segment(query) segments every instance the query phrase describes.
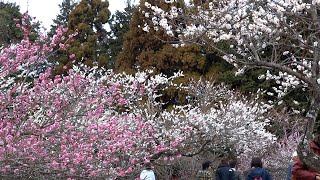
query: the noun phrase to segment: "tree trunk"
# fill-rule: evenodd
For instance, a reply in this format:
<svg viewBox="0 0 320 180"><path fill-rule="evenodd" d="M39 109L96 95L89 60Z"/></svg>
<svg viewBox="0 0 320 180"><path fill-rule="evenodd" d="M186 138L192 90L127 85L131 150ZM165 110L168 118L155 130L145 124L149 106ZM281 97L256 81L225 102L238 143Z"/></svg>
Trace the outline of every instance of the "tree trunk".
<svg viewBox="0 0 320 180"><path fill-rule="evenodd" d="M310 148L309 142L313 137L313 132L315 125L315 124L320 107L320 97L317 92L317 94L311 101L309 110L306 116L306 124L305 128L306 128L303 136L298 146L297 152L301 161L305 164L310 168L320 173L320 160L319 156L314 153Z"/></svg>

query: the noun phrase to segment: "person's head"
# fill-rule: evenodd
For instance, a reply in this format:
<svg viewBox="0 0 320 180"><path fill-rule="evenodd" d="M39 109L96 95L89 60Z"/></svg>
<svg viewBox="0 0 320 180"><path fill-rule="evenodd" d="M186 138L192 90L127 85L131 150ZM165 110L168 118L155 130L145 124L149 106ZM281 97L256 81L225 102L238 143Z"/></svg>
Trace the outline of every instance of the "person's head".
<svg viewBox="0 0 320 180"><path fill-rule="evenodd" d="M229 159L226 157L225 157L221 160L221 164L228 164L229 163Z"/></svg>
<svg viewBox="0 0 320 180"><path fill-rule="evenodd" d="M230 162L229 160L229 164L230 168L235 168L237 163L235 160L231 160Z"/></svg>
<svg viewBox="0 0 320 180"><path fill-rule="evenodd" d="M259 157L253 157L251 163L251 167L255 167L255 168L259 167L262 168L263 167L261 158Z"/></svg>
<svg viewBox="0 0 320 180"><path fill-rule="evenodd" d="M151 170L152 168L152 164L150 162L146 162L144 165L147 170Z"/></svg>
<svg viewBox="0 0 320 180"><path fill-rule="evenodd" d="M212 167L212 161L206 161L202 163L202 170L206 170L210 167Z"/></svg>

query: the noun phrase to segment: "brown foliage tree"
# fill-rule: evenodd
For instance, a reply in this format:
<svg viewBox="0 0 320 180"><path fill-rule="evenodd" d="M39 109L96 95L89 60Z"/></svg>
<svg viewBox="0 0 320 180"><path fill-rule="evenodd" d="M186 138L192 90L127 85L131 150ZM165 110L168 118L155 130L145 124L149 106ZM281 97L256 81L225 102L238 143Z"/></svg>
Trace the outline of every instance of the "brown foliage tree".
<svg viewBox="0 0 320 180"><path fill-rule="evenodd" d="M134 73L139 69L143 70L148 69L152 69L156 72L159 72L169 74L179 70L202 73L206 63L205 55L200 51L202 50L201 46L194 44L176 48L168 43L176 39L165 34L163 30L155 30L150 27L149 31L138 25L147 23L147 19L142 12L148 10L145 6L145 0L141 0L139 6L134 10L132 19L130 25L130 29L125 36L124 41L123 50L119 55L116 62L116 71L123 72ZM170 8L167 4L159 1L158 5L164 8ZM178 1L175 5L183 7L184 5L183 1Z"/></svg>
<svg viewBox="0 0 320 180"><path fill-rule="evenodd" d="M106 30L102 27L108 21L110 14L108 1L98 0L81 0L79 4L69 13L68 29L65 35L69 35L77 32L78 34L70 43L70 47L67 47L66 51L58 51L55 59L59 64L55 67L54 72L55 74L59 74L63 73L72 66L73 63L83 63L89 66L97 65L102 66L106 65L107 61L107 57L105 52L103 49L103 41L106 34ZM75 61L71 62L67 56L71 54L75 54Z"/></svg>

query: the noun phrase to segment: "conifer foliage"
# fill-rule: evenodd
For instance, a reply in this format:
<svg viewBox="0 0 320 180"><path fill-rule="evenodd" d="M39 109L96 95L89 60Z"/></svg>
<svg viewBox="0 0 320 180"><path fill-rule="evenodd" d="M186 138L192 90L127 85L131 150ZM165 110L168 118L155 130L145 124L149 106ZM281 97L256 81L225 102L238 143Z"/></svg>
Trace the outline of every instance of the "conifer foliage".
<svg viewBox="0 0 320 180"><path fill-rule="evenodd" d="M56 31L59 26L66 27L67 27L69 19L69 15L72 10L75 6L76 4L75 0L63 0L63 1L60 5L59 3L60 13L55 17L57 18L53 20L53 24L51 26L50 33L51 35L56 32Z"/></svg>
<svg viewBox="0 0 320 180"><path fill-rule="evenodd" d="M167 74L171 74L179 70L197 72L204 68L206 62L205 58L201 52L201 46L195 45L189 45L185 47L175 48L167 43L175 40L175 39L165 34L164 30L151 28L145 29L148 33L143 30L141 24L147 23L149 16L152 12L144 6L146 0L141 0L139 6L134 10L130 24L130 28L124 39L123 49L117 59L115 67L117 71L121 72L125 71L131 73L137 71L137 69L154 69L155 72L161 72ZM165 8L169 8L170 7L160 1L154 1L154 2ZM179 1L175 4L180 7L184 6L184 1ZM141 13L145 11L145 14Z"/></svg>
<svg viewBox="0 0 320 180"><path fill-rule="evenodd" d="M68 47L62 47L66 49L67 54L71 54L75 56L74 61L69 61L65 55L66 53L62 51L58 52L54 59L59 64L55 67L54 72L55 74L59 74L66 73L67 70L71 68L73 64L78 63L83 63L91 67L95 65L104 66L107 64L107 58L106 53L102 51L103 41L106 36L106 31L103 26L107 23L110 15L109 6L109 2L100 0L81 0L69 14L69 18L66 35L67 36L74 33L77 33L77 37L72 41Z"/></svg>
<svg viewBox="0 0 320 180"><path fill-rule="evenodd" d="M127 5L123 11L118 11L118 10L113 14L108 23L109 27L110 27L110 31L107 32L107 37L106 44L108 45L103 47L107 49L106 51L108 55L109 60L108 61L109 63L107 67L110 68L114 68L117 56L122 50L124 38L124 36L129 30L129 24L131 20L132 16L132 12L134 8L133 5L131 5L128 1Z"/></svg>
<svg viewBox="0 0 320 180"><path fill-rule="evenodd" d="M8 3L0 2L0 47L3 46L7 46L8 44L16 42L22 39L22 34L19 28L17 26L16 28L16 23L14 20L15 17L17 20L21 19L22 15L19 11L20 10L18 6L16 4L12 3Z"/></svg>

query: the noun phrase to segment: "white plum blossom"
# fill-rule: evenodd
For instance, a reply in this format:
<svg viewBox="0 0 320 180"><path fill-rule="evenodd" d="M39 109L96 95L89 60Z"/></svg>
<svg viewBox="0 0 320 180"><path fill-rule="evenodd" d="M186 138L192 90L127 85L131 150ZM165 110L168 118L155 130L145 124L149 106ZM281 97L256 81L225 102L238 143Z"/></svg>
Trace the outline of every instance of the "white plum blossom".
<svg viewBox="0 0 320 180"><path fill-rule="evenodd" d="M145 3L145 7L150 8L151 8L152 5L150 3L146 2Z"/></svg>
<svg viewBox="0 0 320 180"><path fill-rule="evenodd" d="M169 3L167 4L175 2L175 0L165 0L165 3Z"/></svg>
<svg viewBox="0 0 320 180"><path fill-rule="evenodd" d="M147 24L143 29L143 31L148 32L149 32L150 28Z"/></svg>
<svg viewBox="0 0 320 180"><path fill-rule="evenodd" d="M319 59L320 55L320 50L317 45L320 40L318 35L320 0L307 1L297 0L269 0L265 1L259 0L254 1L250 0L215 0L209 3L203 5L192 5L178 9L184 17L182 23L178 23L173 26L171 19L174 16L165 11L157 16L162 23L161 26L168 33L173 34L174 27L179 29L179 37L181 43L196 43L208 46L221 54L225 60L239 69L238 72L242 72L244 67L263 67L268 69L265 75L265 80L274 80L278 86L273 89L280 100L282 98L293 89L300 88L308 89L310 93L310 107L306 117L309 121L309 127L305 137L312 139L312 130L315 126L315 121L320 110L320 85L319 81L320 77L319 71L320 67ZM316 170L320 171L319 162L315 160L316 156L307 146L307 141L302 141L299 147L301 150L300 154L303 158L304 163ZM221 41L231 43L235 48L230 49L218 47ZM292 111L299 113L298 109ZM278 101L270 101L271 104Z"/></svg>
<svg viewBox="0 0 320 180"><path fill-rule="evenodd" d="M312 4L316 5L320 4L320 0L312 0Z"/></svg>
<svg viewBox="0 0 320 180"><path fill-rule="evenodd" d="M283 55L286 55L290 53L289 51L285 51L284 53L283 51Z"/></svg>
<svg viewBox="0 0 320 180"><path fill-rule="evenodd" d="M230 14L226 14L228 15L225 15L226 21L228 21L232 20L232 16Z"/></svg>

